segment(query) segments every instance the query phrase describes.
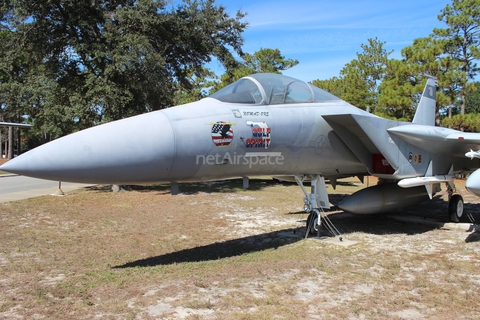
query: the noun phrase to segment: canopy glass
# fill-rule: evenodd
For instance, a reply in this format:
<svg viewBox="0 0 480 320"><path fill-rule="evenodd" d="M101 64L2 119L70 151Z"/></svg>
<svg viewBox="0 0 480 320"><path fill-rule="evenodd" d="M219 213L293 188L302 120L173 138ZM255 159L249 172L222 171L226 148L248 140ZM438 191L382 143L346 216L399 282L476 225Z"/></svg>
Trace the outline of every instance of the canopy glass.
<svg viewBox="0 0 480 320"><path fill-rule="evenodd" d="M276 74L254 74L249 76L242 78L235 82L211 95L210 97L227 103L248 104L253 104L258 105L262 104L269 105L295 104L302 103L318 103L340 99L333 95L308 83L287 76Z"/></svg>

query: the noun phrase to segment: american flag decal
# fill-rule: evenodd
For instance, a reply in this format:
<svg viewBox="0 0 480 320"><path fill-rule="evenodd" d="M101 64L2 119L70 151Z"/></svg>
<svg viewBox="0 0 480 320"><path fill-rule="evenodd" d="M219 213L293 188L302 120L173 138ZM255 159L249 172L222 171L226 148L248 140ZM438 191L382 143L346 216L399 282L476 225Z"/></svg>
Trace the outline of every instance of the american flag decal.
<svg viewBox="0 0 480 320"><path fill-rule="evenodd" d="M232 125L229 123L221 121L219 121L214 124L213 124L211 132L212 138L213 143L218 147L222 147L227 146L232 142L234 135Z"/></svg>

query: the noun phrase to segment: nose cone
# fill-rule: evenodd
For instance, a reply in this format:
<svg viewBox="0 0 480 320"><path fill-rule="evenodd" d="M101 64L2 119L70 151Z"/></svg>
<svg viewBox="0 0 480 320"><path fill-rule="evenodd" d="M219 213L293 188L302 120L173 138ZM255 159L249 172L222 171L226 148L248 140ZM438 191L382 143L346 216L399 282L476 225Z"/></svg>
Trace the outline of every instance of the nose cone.
<svg viewBox="0 0 480 320"><path fill-rule="evenodd" d="M174 157L174 135L172 127L168 118L162 111L157 111L87 129L53 141L32 150L2 165L0 169L8 172L50 180L70 182L106 184L130 184L168 181Z"/></svg>

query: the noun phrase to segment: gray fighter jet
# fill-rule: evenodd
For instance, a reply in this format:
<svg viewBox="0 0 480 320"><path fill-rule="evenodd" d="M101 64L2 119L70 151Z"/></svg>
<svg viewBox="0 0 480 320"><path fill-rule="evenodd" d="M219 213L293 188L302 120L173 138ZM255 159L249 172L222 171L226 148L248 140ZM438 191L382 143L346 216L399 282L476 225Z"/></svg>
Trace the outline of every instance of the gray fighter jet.
<svg viewBox="0 0 480 320"><path fill-rule="evenodd" d="M50 180L86 183L111 184L138 184L170 182L174 191L178 183L258 176L292 176L305 193L304 207L307 212L312 212L309 221L320 223L321 211L330 208L325 179L335 188L337 179L353 176L363 177L367 175L378 177L380 184L357 191L337 205L340 209L354 213L365 214L378 213L418 203L432 197L438 183L445 182L450 198L450 214L452 220L458 221L463 212L463 201L460 195L454 194L453 182L456 174L464 174L478 169L480 153L475 151L480 143L480 134L463 132L434 126L436 87L435 79L429 77L412 123L387 120L366 112L314 86L286 76L274 74L256 74L243 78L208 97L196 102L149 113L109 123L78 132L43 145L8 162L0 167L4 171ZM466 181L468 191L480 196L480 170L476 170ZM309 193L304 185L307 181L312 185Z"/></svg>

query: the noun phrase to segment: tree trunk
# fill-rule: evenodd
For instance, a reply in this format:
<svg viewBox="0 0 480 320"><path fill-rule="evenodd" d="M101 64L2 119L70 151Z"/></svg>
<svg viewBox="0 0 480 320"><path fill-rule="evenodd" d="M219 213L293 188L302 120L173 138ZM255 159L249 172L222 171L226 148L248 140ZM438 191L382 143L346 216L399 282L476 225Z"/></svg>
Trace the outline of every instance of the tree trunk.
<svg viewBox="0 0 480 320"><path fill-rule="evenodd" d="M21 153L21 128L19 128L21 127L17 128L17 135L18 133L17 140L17 155L20 155Z"/></svg>
<svg viewBox="0 0 480 320"><path fill-rule="evenodd" d="M8 153L7 157L8 159L12 159L13 157L13 127L8 127Z"/></svg>
<svg viewBox="0 0 480 320"><path fill-rule="evenodd" d="M462 102L461 109L461 114L464 115L465 113L466 97L465 93L462 92L461 97Z"/></svg>

